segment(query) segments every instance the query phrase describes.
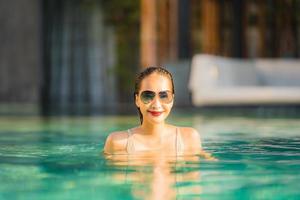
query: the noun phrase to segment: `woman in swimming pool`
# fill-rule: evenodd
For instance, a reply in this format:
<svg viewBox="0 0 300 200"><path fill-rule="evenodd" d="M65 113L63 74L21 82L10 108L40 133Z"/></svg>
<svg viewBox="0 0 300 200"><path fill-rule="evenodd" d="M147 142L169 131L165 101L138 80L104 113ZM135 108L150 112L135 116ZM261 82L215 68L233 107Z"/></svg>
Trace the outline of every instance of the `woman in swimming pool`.
<svg viewBox="0 0 300 200"><path fill-rule="evenodd" d="M141 125L124 131L114 132L109 135L104 146L104 152L107 154L142 154L152 152L159 152L159 154L170 155L188 155L203 154L200 137L199 133L195 129L188 127L179 127L168 124L165 121L171 111L174 101L174 85L172 75L166 69L159 67L148 67L137 76L135 83L134 99L140 116Z"/></svg>

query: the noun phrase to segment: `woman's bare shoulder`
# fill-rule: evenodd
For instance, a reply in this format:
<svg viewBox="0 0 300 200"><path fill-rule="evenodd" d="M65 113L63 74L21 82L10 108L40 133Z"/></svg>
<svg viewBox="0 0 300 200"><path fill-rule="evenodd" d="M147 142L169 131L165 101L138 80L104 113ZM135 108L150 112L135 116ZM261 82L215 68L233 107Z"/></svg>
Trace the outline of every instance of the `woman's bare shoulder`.
<svg viewBox="0 0 300 200"><path fill-rule="evenodd" d="M184 136L189 137L189 138L192 137L200 137L200 135L197 130L191 127L179 127L180 131L183 137Z"/></svg>
<svg viewBox="0 0 300 200"><path fill-rule="evenodd" d="M128 132L126 131L117 131L109 134L106 140L104 147L104 152L107 153L112 153L126 151L127 142L128 136Z"/></svg>
<svg viewBox="0 0 300 200"><path fill-rule="evenodd" d="M188 144L189 147L194 148L201 148L201 140L199 132L195 129L191 127L179 127L182 138L183 139L185 144Z"/></svg>
<svg viewBox="0 0 300 200"><path fill-rule="evenodd" d="M110 133L108 136L108 138L113 139L111 140L118 141L123 140L128 138L128 131L117 131Z"/></svg>

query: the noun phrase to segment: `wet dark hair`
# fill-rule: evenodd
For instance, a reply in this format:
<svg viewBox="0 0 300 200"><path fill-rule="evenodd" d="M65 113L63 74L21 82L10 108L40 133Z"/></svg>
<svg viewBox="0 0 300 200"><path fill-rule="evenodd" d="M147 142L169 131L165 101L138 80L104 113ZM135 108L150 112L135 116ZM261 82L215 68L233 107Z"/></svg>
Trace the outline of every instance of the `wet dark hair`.
<svg viewBox="0 0 300 200"><path fill-rule="evenodd" d="M172 93L175 94L173 78L171 73L169 71L162 67L148 67L139 73L136 77L135 82L134 99L135 100L137 94L138 96L140 89L142 80L148 76L154 73L157 73L165 76L169 78L171 82L172 88ZM143 116L141 112L139 107L137 107L140 119L141 125L143 122Z"/></svg>

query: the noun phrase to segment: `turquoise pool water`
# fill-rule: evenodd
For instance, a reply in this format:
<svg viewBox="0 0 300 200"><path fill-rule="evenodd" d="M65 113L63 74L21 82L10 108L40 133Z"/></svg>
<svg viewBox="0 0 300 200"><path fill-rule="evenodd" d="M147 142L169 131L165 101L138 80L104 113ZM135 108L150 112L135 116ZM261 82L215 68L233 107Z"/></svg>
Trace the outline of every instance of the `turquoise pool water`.
<svg viewBox="0 0 300 200"><path fill-rule="evenodd" d="M199 115L182 115L173 116L170 122L183 126L193 126L201 133L204 148L218 158L217 162L207 160L190 158L184 161L179 158L119 158L111 160L105 159L101 153L104 141L108 133L115 130L126 129L138 123L136 116L109 117L62 117L58 118L20 117L0 117L0 199L129 199L273 199L300 199L300 119L260 119L236 117L206 117Z"/></svg>

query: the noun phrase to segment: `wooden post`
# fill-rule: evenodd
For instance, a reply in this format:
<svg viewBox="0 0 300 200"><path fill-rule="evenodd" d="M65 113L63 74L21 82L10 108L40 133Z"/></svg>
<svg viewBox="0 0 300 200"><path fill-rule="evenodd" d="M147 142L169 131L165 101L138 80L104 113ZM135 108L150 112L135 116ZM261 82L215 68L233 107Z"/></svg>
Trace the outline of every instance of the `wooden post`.
<svg viewBox="0 0 300 200"><path fill-rule="evenodd" d="M169 24L170 25L169 32L169 59L173 61L176 60L177 60L178 56L178 18L178 0L169 0L169 19L170 17Z"/></svg>
<svg viewBox="0 0 300 200"><path fill-rule="evenodd" d="M203 40L203 52L206 53L214 54L218 54L220 50L220 41L219 12L219 7L218 0L203 0L202 3L202 21L203 37L202 42Z"/></svg>
<svg viewBox="0 0 300 200"><path fill-rule="evenodd" d="M141 0L141 64L142 68L144 68L150 66L155 66L158 64L157 55L157 0Z"/></svg>
<svg viewBox="0 0 300 200"><path fill-rule="evenodd" d="M159 0L157 3L158 8L158 12L157 13L159 17L158 16L159 19L157 24L158 26L158 30L157 36L158 34L157 43L157 57L158 63L159 65L163 63L168 59L169 55L168 56L169 44L169 38L170 34L169 29L169 18L168 13L169 15L169 9L168 0Z"/></svg>

